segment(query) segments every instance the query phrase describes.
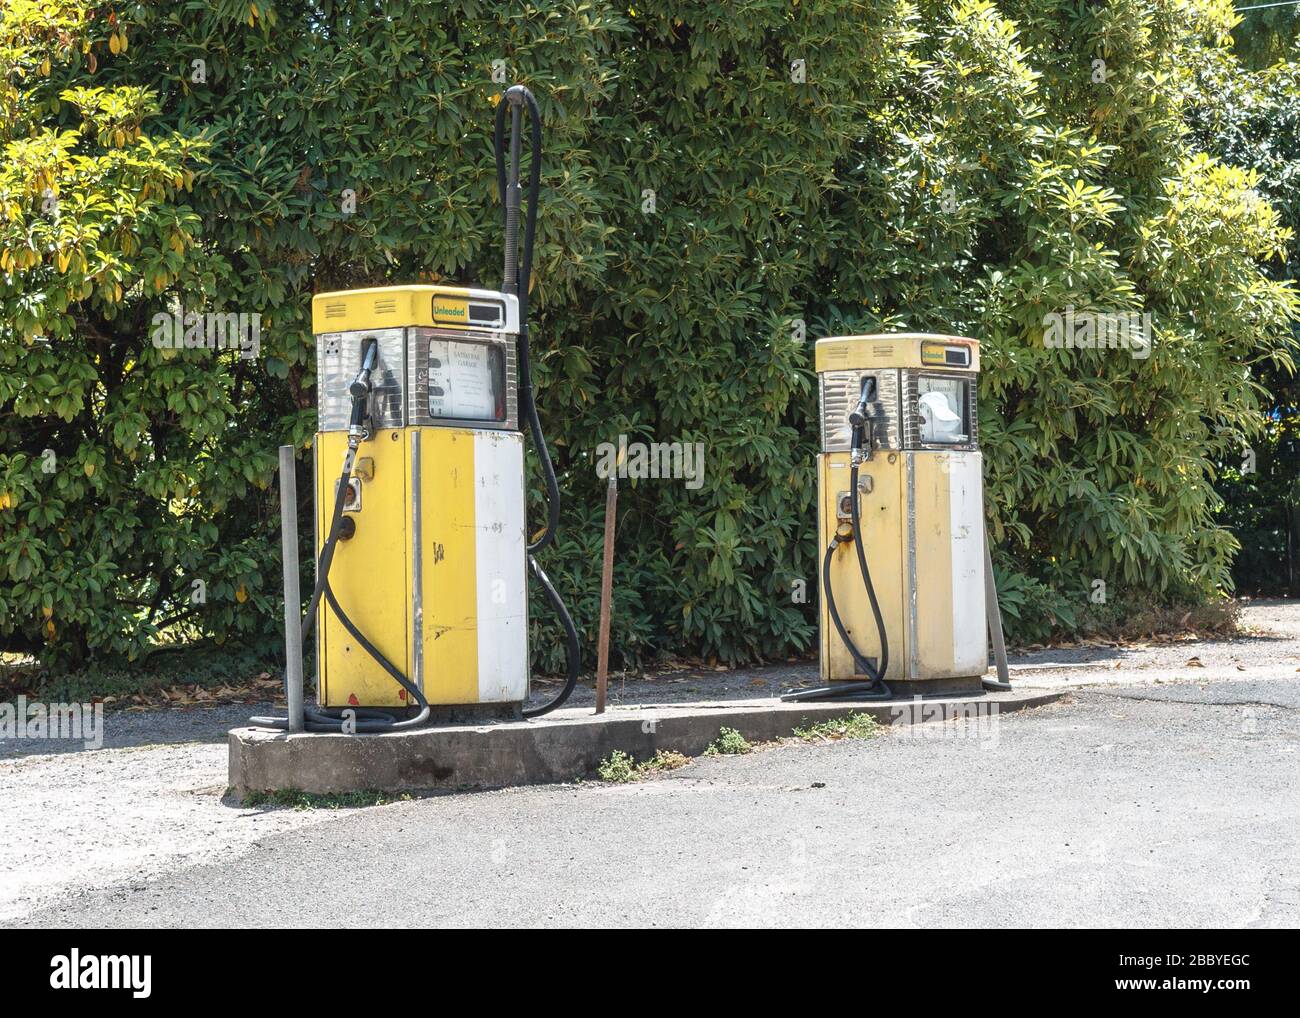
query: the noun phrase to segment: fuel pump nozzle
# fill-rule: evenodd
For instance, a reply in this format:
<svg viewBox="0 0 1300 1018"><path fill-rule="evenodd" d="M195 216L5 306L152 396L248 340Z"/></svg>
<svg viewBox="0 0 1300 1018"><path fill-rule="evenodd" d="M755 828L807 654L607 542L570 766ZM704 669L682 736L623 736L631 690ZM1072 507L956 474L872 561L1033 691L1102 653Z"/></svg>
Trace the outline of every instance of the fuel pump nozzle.
<svg viewBox="0 0 1300 1018"><path fill-rule="evenodd" d="M354 448L356 444L368 437L368 430L365 425L368 414L368 399L373 387L371 377L378 360L378 341L372 337L367 337L362 344L362 360L361 367L349 386L349 394L352 400L352 408L349 426L350 445Z"/></svg>
<svg viewBox="0 0 1300 1018"><path fill-rule="evenodd" d="M362 364L357 374L349 386L349 394L354 400L368 396L372 388L371 375L377 363L378 353L378 341L372 337L367 337L362 343Z"/></svg>
<svg viewBox="0 0 1300 1018"><path fill-rule="evenodd" d="M883 415L883 406L877 399L877 382L875 376L867 376L862 379L859 402L849 416L849 421L851 428L851 461L855 465L872 458L875 442L875 421Z"/></svg>

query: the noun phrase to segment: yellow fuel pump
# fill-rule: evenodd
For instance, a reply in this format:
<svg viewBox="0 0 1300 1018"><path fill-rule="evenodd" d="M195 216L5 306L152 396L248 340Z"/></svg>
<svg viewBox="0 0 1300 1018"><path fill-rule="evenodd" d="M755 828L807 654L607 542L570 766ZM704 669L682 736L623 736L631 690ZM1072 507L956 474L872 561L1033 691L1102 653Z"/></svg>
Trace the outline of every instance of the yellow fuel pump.
<svg viewBox="0 0 1300 1018"><path fill-rule="evenodd" d="M535 99L524 86L512 86L498 104L495 133L498 183L505 210L505 270L501 291L453 286L410 285L321 293L313 298L319 417L314 450L317 578L303 624L304 641L314 631L317 653L317 706L307 709L307 730L375 732L422 725L437 708L472 707L533 717L560 706L573 690L580 665L578 636L567 609L532 554L554 539L559 515L558 488L532 395L527 308L540 182L542 120ZM540 583L566 634L568 673L564 687L549 702L529 708L528 585L529 572ZM530 429L547 488L549 516L545 534L531 546L526 541L523 425ZM520 253L522 118L527 111L531 127L528 199ZM286 719L254 718L255 723L286 728ZM508 150L505 131L506 113L511 119Z"/></svg>
<svg viewBox="0 0 1300 1018"><path fill-rule="evenodd" d="M820 391L821 450L817 460L819 496L818 530L822 552L819 601L821 688L791 694L792 700L851 694L863 698L978 692L987 663L982 463L977 434L978 342L970 338L923 334L888 334L823 338L816 343L815 363Z"/></svg>
<svg viewBox="0 0 1300 1018"><path fill-rule="evenodd" d="M524 439L519 424L516 348L519 330L517 297L504 292L436 286L408 286L319 294L313 300L319 400L319 428L315 444L318 553L323 550L339 489L333 468L347 456L351 407L348 387L367 343L377 346L367 417L369 424L342 497L342 529L329 576L333 594L344 613L433 706L524 702L529 680L524 501ZM411 694L348 632L339 613L327 611L317 627L318 690L321 707L400 707L412 705Z"/></svg>

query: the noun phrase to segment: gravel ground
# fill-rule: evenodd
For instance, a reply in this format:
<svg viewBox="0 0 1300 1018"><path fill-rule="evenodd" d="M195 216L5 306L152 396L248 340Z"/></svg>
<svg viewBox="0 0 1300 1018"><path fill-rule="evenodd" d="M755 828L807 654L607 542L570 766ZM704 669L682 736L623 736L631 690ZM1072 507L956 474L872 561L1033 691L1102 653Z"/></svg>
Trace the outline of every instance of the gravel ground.
<svg viewBox="0 0 1300 1018"><path fill-rule="evenodd" d="M246 725L250 714L276 713L277 708L270 704L255 705L240 704L211 707L173 708L154 710L122 710L105 712L102 751L138 747L166 746L205 742L224 744L226 734L231 728ZM3 762L21 757L75 754L81 755L86 752L81 741L60 739L24 740L0 740L0 783L3 783ZM67 766L66 761L60 761L57 766Z"/></svg>
<svg viewBox="0 0 1300 1018"><path fill-rule="evenodd" d="M996 739L909 739L895 733L864 743L789 747L734 759L701 760L662 779L623 788L592 784L437 797L364 810L308 811L239 808L225 800L225 731L262 706L109 713L104 749L84 752L78 743L0 742L0 922L37 925L406 924L554 924L1293 925L1300 921L1300 862L1296 840L1300 688L1300 603L1262 602L1246 608L1245 619L1261 634L1246 640L1042 651L1014 659L1014 679L1020 687L1088 686L1065 703L1000 719ZM800 681L815 682L815 666L796 665L744 671L688 673L610 685L614 704L768 697ZM349 882L321 900L309 891L333 873L348 873ZM428 879L395 881L393 859Z"/></svg>
<svg viewBox="0 0 1300 1018"><path fill-rule="evenodd" d="M1300 675L1300 603L1275 600L1261 600L1245 603L1242 614L1242 625L1249 635L1233 640L1207 640L1141 644L1121 648L1105 647L1054 648L1017 655L1011 659L1013 681L1019 679L1024 686L1048 688L1061 685L1132 684L1167 681L1240 679L1245 672L1253 679L1293 679Z"/></svg>
<svg viewBox="0 0 1300 1018"><path fill-rule="evenodd" d="M265 836L314 822L312 813L235 808L221 801L226 789L226 749L223 741L31 756L0 763L0 921L23 914L39 903L60 899L74 890L108 887L121 882L134 884L190 863L238 854Z"/></svg>

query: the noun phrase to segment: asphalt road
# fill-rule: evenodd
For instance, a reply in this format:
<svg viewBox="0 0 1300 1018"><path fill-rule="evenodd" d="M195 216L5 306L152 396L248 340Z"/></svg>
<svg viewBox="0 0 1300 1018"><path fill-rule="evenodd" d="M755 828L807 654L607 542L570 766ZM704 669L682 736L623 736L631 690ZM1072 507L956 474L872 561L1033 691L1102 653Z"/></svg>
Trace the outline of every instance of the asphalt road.
<svg viewBox="0 0 1300 1018"><path fill-rule="evenodd" d="M1300 923L1300 795L1300 685L1293 679L1077 691L1065 702L999 719L993 729L891 732L868 741L782 746L739 757L702 759L656 780L621 787L594 783L443 796L354 811L263 811L261 815L293 820L216 859L100 890L64 889L56 904L9 917L19 926L483 925L488 926L1294 926Z"/></svg>

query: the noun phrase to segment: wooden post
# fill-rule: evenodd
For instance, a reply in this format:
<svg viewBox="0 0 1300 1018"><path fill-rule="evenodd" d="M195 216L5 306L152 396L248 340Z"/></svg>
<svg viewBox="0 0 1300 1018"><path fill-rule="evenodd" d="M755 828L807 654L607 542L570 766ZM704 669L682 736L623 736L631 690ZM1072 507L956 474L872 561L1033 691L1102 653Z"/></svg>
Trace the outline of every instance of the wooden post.
<svg viewBox="0 0 1300 1018"><path fill-rule="evenodd" d="M612 575L617 496L617 472L611 469L608 481L605 516L599 629L598 636L598 654L595 714L601 714L605 711L608 673L608 653L612 592Z"/></svg>

